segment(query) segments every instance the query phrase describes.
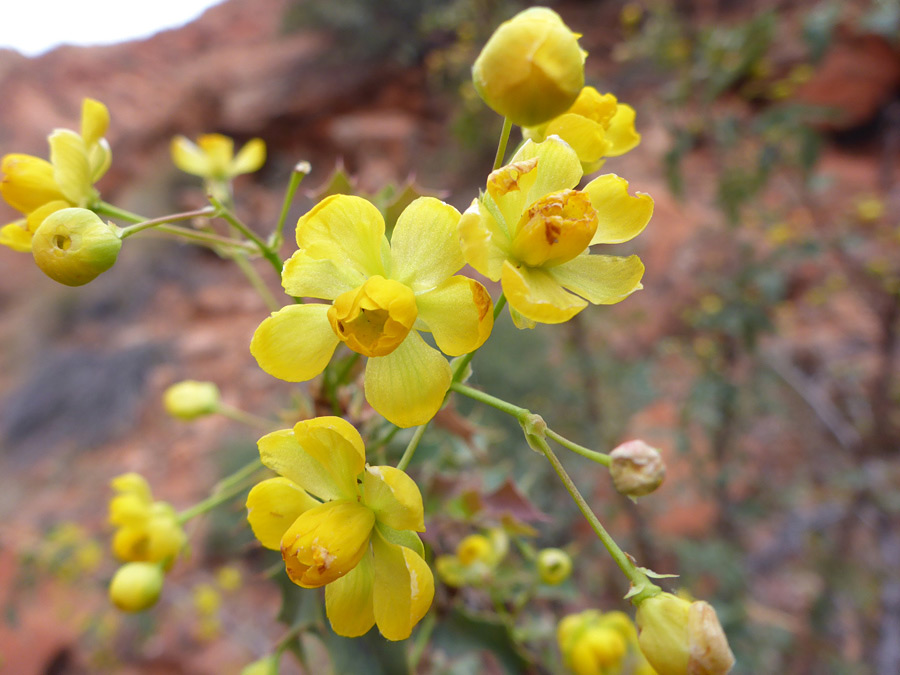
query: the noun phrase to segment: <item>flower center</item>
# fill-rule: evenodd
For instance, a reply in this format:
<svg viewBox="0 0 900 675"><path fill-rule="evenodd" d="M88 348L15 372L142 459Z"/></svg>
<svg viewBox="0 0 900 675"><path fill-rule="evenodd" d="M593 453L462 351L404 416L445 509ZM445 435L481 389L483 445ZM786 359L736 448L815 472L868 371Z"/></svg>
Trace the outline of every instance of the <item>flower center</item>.
<svg viewBox="0 0 900 675"><path fill-rule="evenodd" d="M354 351L369 357L386 356L401 344L412 328L417 316L415 297L411 289L403 284L374 275L357 289L345 293L338 297L328 312L328 319L336 335Z"/></svg>
<svg viewBox="0 0 900 675"><path fill-rule="evenodd" d="M598 226L598 215L586 193L575 190L564 190L546 195L531 205L520 218L511 247L511 255L524 264L532 267L557 265L569 261L586 250Z"/></svg>

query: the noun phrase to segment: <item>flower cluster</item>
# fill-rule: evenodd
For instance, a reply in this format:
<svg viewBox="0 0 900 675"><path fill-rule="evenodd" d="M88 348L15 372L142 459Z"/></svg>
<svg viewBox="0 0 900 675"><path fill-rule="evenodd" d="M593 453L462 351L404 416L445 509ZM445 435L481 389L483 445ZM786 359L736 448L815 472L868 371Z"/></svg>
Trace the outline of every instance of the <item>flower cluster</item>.
<svg viewBox="0 0 900 675"><path fill-rule="evenodd" d="M247 497L248 520L257 538L265 547L281 551L289 578L304 589L325 586L326 613L335 632L348 638L365 634L374 624L388 640L404 640L429 609L435 589L432 573L424 558L423 544L416 533L425 530L421 495L414 481L398 468L366 465L364 444L356 429L342 418L324 417L299 422L294 428L273 432L258 440L262 463L280 475L257 484Z"/></svg>
<svg viewBox="0 0 900 675"><path fill-rule="evenodd" d="M566 616L559 623L557 629L557 641L566 667L575 675L655 675L655 672L644 657L638 645L638 635L630 618L621 611L602 613L596 610L587 610L580 613Z"/></svg>
<svg viewBox="0 0 900 675"><path fill-rule="evenodd" d="M170 566L185 544L186 537L178 521L176 512L170 504L160 501L154 501L150 488L145 479L137 473L127 473L114 478L110 485L116 493L109 505L109 522L117 528L112 543L113 553L122 561L160 562Z"/></svg>
<svg viewBox="0 0 900 675"><path fill-rule="evenodd" d="M456 547L454 554L438 556L435 561L435 568L443 582L451 587L476 586L482 585L490 581L498 564L503 560L509 550L509 538L503 529L494 528L483 534L472 534L463 538Z"/></svg>

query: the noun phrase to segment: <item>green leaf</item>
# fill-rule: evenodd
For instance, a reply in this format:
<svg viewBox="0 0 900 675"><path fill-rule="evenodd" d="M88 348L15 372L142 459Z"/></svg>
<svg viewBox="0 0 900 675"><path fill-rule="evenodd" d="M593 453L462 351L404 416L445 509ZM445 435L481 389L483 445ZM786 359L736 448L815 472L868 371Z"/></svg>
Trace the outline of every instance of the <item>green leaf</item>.
<svg viewBox="0 0 900 675"><path fill-rule="evenodd" d="M406 675L410 672L407 663L405 641L391 642L382 637L374 627L365 636L354 638L347 638L336 635L327 623L320 636L332 660L335 675Z"/></svg>

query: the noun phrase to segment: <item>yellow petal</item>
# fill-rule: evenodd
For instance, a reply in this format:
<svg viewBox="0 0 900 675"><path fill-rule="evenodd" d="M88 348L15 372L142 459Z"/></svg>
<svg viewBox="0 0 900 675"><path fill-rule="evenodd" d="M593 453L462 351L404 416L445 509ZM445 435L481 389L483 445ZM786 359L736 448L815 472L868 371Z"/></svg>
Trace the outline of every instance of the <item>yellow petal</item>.
<svg viewBox="0 0 900 675"><path fill-rule="evenodd" d="M432 197L420 197L407 206L398 219L391 238L392 264L391 278L407 285L417 293L433 288L458 271L465 263L459 241L458 226L460 215L455 208Z"/></svg>
<svg viewBox="0 0 900 675"><path fill-rule="evenodd" d="M641 279L644 272L644 265L636 255L625 257L586 254L576 258L569 262L549 270L549 274L563 287L583 297L593 304L613 304L623 300L635 291L642 288Z"/></svg>
<svg viewBox="0 0 900 675"><path fill-rule="evenodd" d="M260 324L251 340L250 351L262 369L277 378L292 382L306 381L321 373L327 365L339 341L328 323L327 316L329 305L319 304L289 305L274 313Z"/></svg>
<svg viewBox="0 0 900 675"><path fill-rule="evenodd" d="M18 252L30 252L32 235L27 229L25 219L21 219L3 226L0 230L0 244Z"/></svg>
<svg viewBox="0 0 900 675"><path fill-rule="evenodd" d="M638 235L646 226L652 216L654 203L649 195L639 192L633 197L628 194L628 181L613 174L606 174L596 178L585 186L584 191L590 195L591 201L599 216L599 223L591 244L618 243L628 241Z"/></svg>
<svg viewBox="0 0 900 675"><path fill-rule="evenodd" d="M229 172L231 176L255 172L262 167L266 158L266 147L264 141L259 138L254 138L247 142L238 153L231 164Z"/></svg>
<svg viewBox="0 0 900 675"><path fill-rule="evenodd" d="M274 550L280 550L280 542L285 532L302 513L320 504L295 483L285 477L276 477L261 482L253 487L247 496L246 505L248 513L247 518L253 532L256 537L264 547Z"/></svg>
<svg viewBox="0 0 900 675"><path fill-rule="evenodd" d="M105 174L111 164L112 158L111 150L109 144L104 137L97 143L88 147L88 157L91 174L91 180L95 183Z"/></svg>
<svg viewBox="0 0 900 675"><path fill-rule="evenodd" d="M374 580L375 576L373 556L368 552L353 569L345 575L327 585L325 592L326 614L335 633L345 637L359 637L369 631L375 623L373 603Z"/></svg>
<svg viewBox="0 0 900 675"><path fill-rule="evenodd" d="M469 208L462 214L459 224L459 236L461 246L466 262L483 275L494 281L499 280L503 263L509 256L510 237L501 228L497 221L487 210L482 210L479 200L474 200Z"/></svg>
<svg viewBox="0 0 900 675"><path fill-rule="evenodd" d="M606 134L610 145L605 156L616 157L626 153L634 148L640 143L641 135L635 131L635 110L627 104L618 104L615 114L609 124Z"/></svg>
<svg viewBox="0 0 900 675"><path fill-rule="evenodd" d="M370 358L367 364L365 379L365 396L370 405L390 422L402 428L423 424L431 419L440 408L450 385L452 375L450 365L438 351L426 344L414 329L402 344L387 356Z"/></svg>
<svg viewBox="0 0 900 675"><path fill-rule="evenodd" d="M92 194L91 172L88 158L87 149L81 136L69 130L61 129L53 132L48 138L51 160L54 170L54 178L64 196L71 204L81 207L88 207Z"/></svg>
<svg viewBox="0 0 900 675"><path fill-rule="evenodd" d="M342 490L333 477L320 462L304 451L291 429L286 429L272 432L259 439L257 443L263 465L290 480L302 489L324 500L332 500L352 497Z"/></svg>
<svg viewBox="0 0 900 675"><path fill-rule="evenodd" d="M282 275L282 285L288 294L297 297L309 297L333 300L342 294L360 286L367 280L361 273L347 266L338 266L329 259L314 259L302 251L296 251L284 264Z"/></svg>
<svg viewBox="0 0 900 675"><path fill-rule="evenodd" d="M582 178L582 171L580 162L576 153L569 145L559 138L550 136L544 142L537 144L528 140L518 151L513 158L513 162L534 158L538 158L537 173L537 178L528 191L525 202L526 206L536 201L547 194L561 190L574 188ZM513 228L516 223L509 223Z"/></svg>
<svg viewBox="0 0 900 675"><path fill-rule="evenodd" d="M227 178L234 155L234 142L232 138L219 134L205 134L198 137L197 144L202 152L206 155L209 163L210 173L208 177L223 179Z"/></svg>
<svg viewBox="0 0 900 675"><path fill-rule="evenodd" d="M344 195L332 195L321 202L298 220L296 231L298 248L314 259L329 259L339 267L345 265L366 276L380 275L387 277L383 262L389 258L389 246L384 234L384 220L377 208L366 200L359 197Z"/></svg>
<svg viewBox="0 0 900 675"><path fill-rule="evenodd" d="M582 90L576 100L567 112L578 115L598 123L606 127L617 111L617 98L611 94L600 94L594 87L586 86Z"/></svg>
<svg viewBox="0 0 900 675"><path fill-rule="evenodd" d="M375 521L374 512L353 500L338 500L319 505L301 514L285 533L282 539L281 548L288 576L296 584L306 588L316 588L332 582L346 574L355 567L369 550L369 542Z"/></svg>
<svg viewBox="0 0 900 675"><path fill-rule="evenodd" d="M481 195L480 200L483 211L492 215L505 235L511 237L522 213L528 206L528 196L538 176L538 158L533 157L514 162L491 172L487 178L486 193Z"/></svg>
<svg viewBox="0 0 900 675"><path fill-rule="evenodd" d="M84 142L88 148L97 143L106 134L109 124L110 119L107 107L102 103L93 99L85 98L82 103L81 122L81 135Z"/></svg>
<svg viewBox="0 0 900 675"><path fill-rule="evenodd" d="M596 161L606 156L609 146L604 127L598 122L576 114L567 113L551 121L546 132L548 136L553 135L558 136L572 147L582 164Z"/></svg>
<svg viewBox="0 0 900 675"><path fill-rule="evenodd" d="M356 497L357 477L363 472L365 465L365 448L359 433L350 423L339 417L327 416L301 421L294 426L294 437L306 453L317 461L329 474L345 498L353 499Z"/></svg>
<svg viewBox="0 0 900 675"><path fill-rule="evenodd" d="M523 267L516 267L508 262L503 265L502 286L510 306L526 318L536 322L552 324L561 323L570 319L587 306L586 302L580 298L567 292L545 270Z"/></svg>
<svg viewBox="0 0 900 675"><path fill-rule="evenodd" d="M433 290L416 298L420 318L432 333L438 347L446 354L453 356L465 354L479 348L490 335L493 325L493 303L488 293L480 283L471 279L457 275L448 279Z"/></svg>
<svg viewBox="0 0 900 675"><path fill-rule="evenodd" d="M368 466L363 476L364 504L375 512L377 520L397 530L414 530L420 532L425 532L422 496L416 483L402 470L388 466Z"/></svg>
<svg viewBox="0 0 900 675"><path fill-rule="evenodd" d="M375 572L374 593L374 615L379 630L384 637L393 641L402 640L409 637L414 627L430 608L434 593L434 580L431 570L422 558L408 548L388 543L376 530L372 540Z"/></svg>
<svg viewBox="0 0 900 675"><path fill-rule="evenodd" d="M47 161L37 157L23 154L8 154L3 157L0 169L4 175L0 185L0 192L7 203L15 209L25 214L29 213L47 202L66 199L55 181L53 166Z"/></svg>
<svg viewBox="0 0 900 675"><path fill-rule="evenodd" d="M56 200L45 203L28 214L26 221L28 230L33 233L37 230L46 218L57 211L71 207L68 202L61 200Z"/></svg>
<svg viewBox="0 0 900 675"><path fill-rule="evenodd" d="M182 171L189 174L201 177L205 177L211 173L211 168L209 160L207 156L198 146L182 135L178 135L173 138L170 146L171 156L174 164Z"/></svg>

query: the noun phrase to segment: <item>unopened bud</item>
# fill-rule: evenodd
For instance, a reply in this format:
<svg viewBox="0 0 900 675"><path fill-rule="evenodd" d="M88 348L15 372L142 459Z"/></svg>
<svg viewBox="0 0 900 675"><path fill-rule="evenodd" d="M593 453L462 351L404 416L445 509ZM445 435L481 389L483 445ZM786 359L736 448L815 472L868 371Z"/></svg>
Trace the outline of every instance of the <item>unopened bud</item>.
<svg viewBox="0 0 900 675"><path fill-rule="evenodd" d="M129 612L139 612L147 609L155 605L162 591L164 576L163 570L158 564L142 562L132 562L121 566L112 579L109 589L109 596L111 600L119 609Z"/></svg>
<svg viewBox="0 0 900 675"><path fill-rule="evenodd" d="M565 581L570 576L572 569L572 560L568 553L558 548L547 548L540 551L537 558L538 571L542 582L549 585L557 585Z"/></svg>
<svg viewBox="0 0 900 675"><path fill-rule="evenodd" d="M218 409L220 397L218 388L214 383L188 380L171 385L164 393L163 398L164 406L167 412L174 417L188 421L213 413Z"/></svg>
<svg viewBox="0 0 900 675"><path fill-rule="evenodd" d="M609 468L616 491L631 497L637 497L649 494L656 490L663 481L665 476L665 465L659 452L641 440L635 440L621 444L610 453L611 464Z"/></svg>
<svg viewBox="0 0 900 675"><path fill-rule="evenodd" d="M58 282L70 286L79 286L88 283L114 265L121 247L121 239L111 225L105 223L92 211L80 208L65 208L50 214L35 231L32 240L32 251L36 264L48 276Z"/></svg>
<svg viewBox="0 0 900 675"><path fill-rule="evenodd" d="M734 664L734 657L728 645L726 637L713 607L704 601L689 602L670 593L662 593L646 599L639 605L636 616L638 631L638 643L644 655L658 675L724 675L729 672Z"/></svg>
<svg viewBox="0 0 900 675"><path fill-rule="evenodd" d="M519 126L534 126L545 122L565 112L578 96L584 84L584 54L576 41L579 36L571 31L554 11L541 7L534 7L523 11L497 28L475 61L472 72L475 88L487 105Z"/></svg>

